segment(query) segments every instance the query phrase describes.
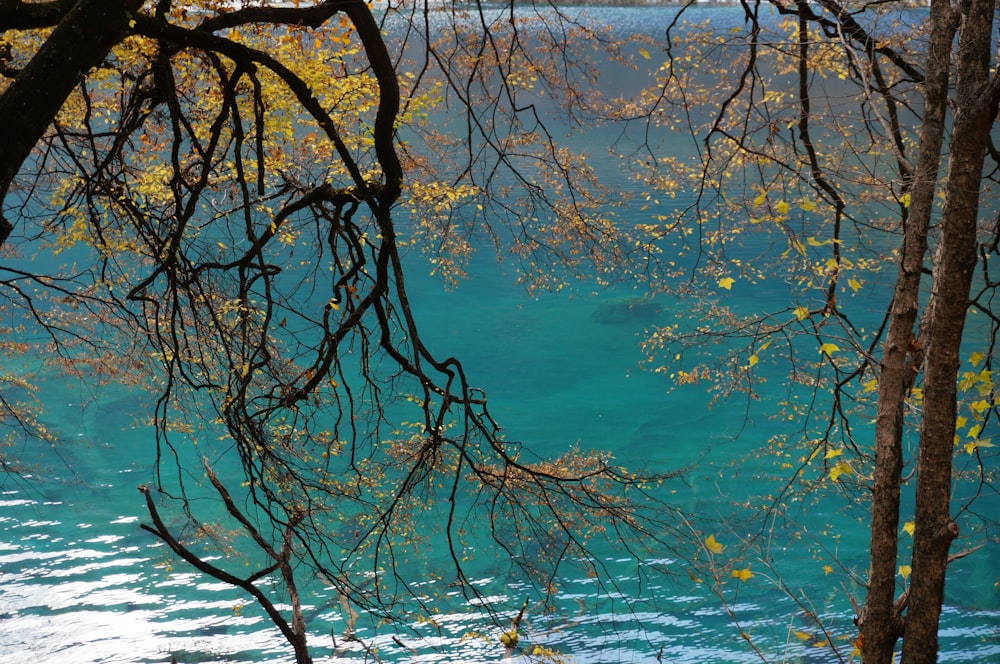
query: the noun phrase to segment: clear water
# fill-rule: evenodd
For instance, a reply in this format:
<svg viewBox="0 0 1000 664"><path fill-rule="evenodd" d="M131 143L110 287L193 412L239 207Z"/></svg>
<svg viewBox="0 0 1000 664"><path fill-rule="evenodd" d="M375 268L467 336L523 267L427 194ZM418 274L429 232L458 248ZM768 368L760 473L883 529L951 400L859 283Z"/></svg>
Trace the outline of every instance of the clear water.
<svg viewBox="0 0 1000 664"><path fill-rule="evenodd" d="M64 663L199 662L292 661L287 646L259 609L236 590L195 573L175 561L139 524L148 517L136 486L150 480L151 432L135 423L143 413L141 399L122 388L91 389L56 377L44 384L49 424L59 435L58 447L25 439L18 456L34 468L30 481L7 476L0 484L0 662ZM557 454L572 444L609 449L623 465L668 470L698 464L683 482L668 488L679 506L724 517L734 501L756 489L752 459L737 468L729 464L765 442L775 427L766 417L768 394L749 421L743 404L722 404L710 409L702 387L672 391L663 376L641 370L639 344L644 330L669 318L673 301L635 308L640 291L624 286L599 291L583 286L575 292L530 298L514 282L514 274L484 256L476 259L471 279L450 292L430 277L420 256L411 256L409 287L429 347L461 358L474 382L489 393L492 413L513 438L526 441L541 453ZM526 638L556 649L575 662L757 662L715 596L682 573L638 594L564 617L529 616ZM1000 662L1000 594L996 582L1000 554L994 546L962 561L952 577L942 630L943 662ZM459 662L498 661L504 653L495 640L499 632L456 598L456 612L437 617L438 630L420 628L401 646L369 625L358 634L378 646L382 661ZM831 662L829 651L789 635L791 629L806 629L793 604L761 575L734 599L743 629L755 636L770 636L771 656L778 661ZM785 571L830 623L849 634L851 609L838 583L831 582L807 552L788 545ZM334 597L320 585L310 589L308 614L317 661L364 662L366 655L356 644L334 643L329 633L341 634L345 624ZM646 29L669 10L645 7L600 9L623 30ZM839 554L848 565L863 568L866 532L860 523L843 531ZM590 608L596 592L593 579L565 579L560 596L567 606L578 600ZM613 550L606 557L624 589L632 588L634 569L616 564ZM761 305L784 294L764 289L753 295ZM815 522L838 517L813 511ZM518 599L523 591L512 585L506 595Z"/></svg>

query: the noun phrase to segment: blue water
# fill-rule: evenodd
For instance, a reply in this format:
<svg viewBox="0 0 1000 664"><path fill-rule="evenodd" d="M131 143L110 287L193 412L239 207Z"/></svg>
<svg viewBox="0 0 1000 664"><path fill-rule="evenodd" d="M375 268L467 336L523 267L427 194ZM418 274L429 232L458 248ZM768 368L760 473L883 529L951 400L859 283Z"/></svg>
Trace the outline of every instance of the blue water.
<svg viewBox="0 0 1000 664"><path fill-rule="evenodd" d="M151 481L152 431L141 422L149 404L124 386L87 386L54 375L42 381L48 426L58 436L56 445L26 438L11 441L29 477L6 476L0 483L0 659L5 662L59 663L200 662L278 662L292 659L282 638L252 602L237 590L191 571L138 525L148 519L137 485ZM704 516L701 525L731 547L750 528L736 502L774 486L758 476L771 466L768 456L755 454L783 425L767 418L776 401L786 396L782 367L770 367L771 387L752 405L739 398L710 405L703 384L674 389L668 376L643 369L640 344L646 330L669 321L686 304L669 298L646 301L642 289L628 283L604 288L585 282L558 294L526 295L511 268L496 263L487 250L473 259L469 279L451 290L429 275L430 267L419 253L410 253L408 284L418 322L432 351L461 358L472 382L488 393L491 411L511 439L524 441L541 455L557 455L572 445L611 450L620 464L657 471L691 468L684 478L663 487L671 502ZM599 599L595 579L564 578L559 593L560 614L528 613L523 640L551 647L575 662L757 662L719 600L669 556L644 564L674 568L676 576L658 577L638 588L637 571L619 552L604 551L609 571L621 588L620 597ZM942 632L942 662L1000 662L1000 594L996 583L1000 554L995 545L961 561L952 574ZM443 583L426 579L427 591L453 597L453 610L436 616L434 630L416 621L398 645L386 631L361 620L357 634L378 647L382 661L471 662L500 660L499 629ZM830 651L791 634L814 629L785 594L771 584L760 562L749 561L758 576L726 596L745 630L766 645L776 661L832 662ZM777 523L773 554L785 579L842 638L852 636L851 611L838 574L827 576L821 567L828 560L806 543L780 538L799 529ZM346 624L331 590L317 583L309 588L307 614L316 661L361 662L366 656L359 646L338 639ZM833 503L809 506L801 515L816 535L833 524L835 552L845 566L863 573L866 539L862 511ZM673 10L646 7L601 9L621 30L648 30ZM782 284L766 284L738 295L756 306L787 302L788 291ZM486 575L477 581L516 607L526 590ZM729 16L730 8L705 7L705 17Z"/></svg>

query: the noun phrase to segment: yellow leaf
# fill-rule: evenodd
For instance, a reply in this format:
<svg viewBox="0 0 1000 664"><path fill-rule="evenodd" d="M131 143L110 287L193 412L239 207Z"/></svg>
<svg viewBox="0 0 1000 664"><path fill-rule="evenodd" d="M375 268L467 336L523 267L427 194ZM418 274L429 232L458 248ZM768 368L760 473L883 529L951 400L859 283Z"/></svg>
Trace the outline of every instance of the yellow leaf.
<svg viewBox="0 0 1000 664"><path fill-rule="evenodd" d="M965 450L970 456L974 453L977 448L982 447L990 447L994 446L987 441L986 440L985 445L983 441L970 441L963 446Z"/></svg>
<svg viewBox="0 0 1000 664"><path fill-rule="evenodd" d="M829 474L831 481L838 481L840 476L852 474L854 472L846 461L841 461L830 470Z"/></svg>
<svg viewBox="0 0 1000 664"><path fill-rule="evenodd" d="M735 282L734 278L726 277L719 280L718 283L719 286L727 290L731 290L732 286Z"/></svg>
<svg viewBox="0 0 1000 664"><path fill-rule="evenodd" d="M899 200L900 204L902 204L904 208L909 208L911 201L911 194L908 192L900 196Z"/></svg>
<svg viewBox="0 0 1000 664"><path fill-rule="evenodd" d="M848 284L853 291L856 292L861 288L861 284L857 279L852 278L848 280Z"/></svg>
<svg viewBox="0 0 1000 664"><path fill-rule="evenodd" d="M984 400L980 400L970 404L969 408L977 415L981 415L990 405L989 401Z"/></svg>
<svg viewBox="0 0 1000 664"><path fill-rule="evenodd" d="M836 352L840 350L836 344L828 342L821 345L820 352L825 354L829 356Z"/></svg>
<svg viewBox="0 0 1000 664"><path fill-rule="evenodd" d="M902 530L908 534L912 537L914 532L915 526L915 522L910 521L903 524Z"/></svg>
<svg viewBox="0 0 1000 664"><path fill-rule="evenodd" d="M753 200L753 204L758 206L763 204L766 200L766 191L762 190L757 197Z"/></svg>
<svg viewBox="0 0 1000 664"><path fill-rule="evenodd" d="M790 206L787 202L782 200L777 203L775 207L778 212L783 215L787 214L790 208Z"/></svg>
<svg viewBox="0 0 1000 664"><path fill-rule="evenodd" d="M812 200L808 199L802 199L799 204L799 207L804 211L811 211L816 209L816 204Z"/></svg>
<svg viewBox="0 0 1000 664"><path fill-rule="evenodd" d="M704 542L705 548L710 552L714 554L718 554L722 552L724 548L723 544L718 543L714 537L714 535L709 535Z"/></svg>
<svg viewBox="0 0 1000 664"><path fill-rule="evenodd" d="M650 59L650 55L647 49L640 47L638 53L645 59Z"/></svg>
<svg viewBox="0 0 1000 664"><path fill-rule="evenodd" d="M876 377L871 379L863 384L864 392L868 393L876 390L878 382Z"/></svg>
<svg viewBox="0 0 1000 664"><path fill-rule="evenodd" d="M976 381L976 374L973 372L963 372L960 379L958 389L961 391L966 391L972 388Z"/></svg>
<svg viewBox="0 0 1000 664"><path fill-rule="evenodd" d="M800 306L795 308L794 312L797 319L801 321L809 316L809 308L802 306Z"/></svg>
<svg viewBox="0 0 1000 664"><path fill-rule="evenodd" d="M756 354L752 355L748 358L748 366L751 367L755 366L758 362L759 360L758 356Z"/></svg>
<svg viewBox="0 0 1000 664"><path fill-rule="evenodd" d="M825 459L829 459L834 458L843 454L843 449L830 449L824 456Z"/></svg>
<svg viewBox="0 0 1000 664"><path fill-rule="evenodd" d="M828 575L833 572L833 570L832 566L828 565L824 565L822 569L823 569L824 575Z"/></svg>
<svg viewBox="0 0 1000 664"><path fill-rule="evenodd" d="M973 352L969 358L969 363L974 366L978 365L982 361L985 356L981 353L977 352Z"/></svg>
<svg viewBox="0 0 1000 664"><path fill-rule="evenodd" d="M793 629L792 632L795 637L801 640L809 640L813 637L809 633L798 631Z"/></svg>
<svg viewBox="0 0 1000 664"><path fill-rule="evenodd" d="M815 247L819 247L824 246L830 242L829 240L823 241L822 242L818 240L814 237L807 238L807 243L811 246Z"/></svg>
<svg viewBox="0 0 1000 664"><path fill-rule="evenodd" d="M739 570L733 570L731 573L731 577L739 579L741 581L746 581L754 576L752 572L749 568Z"/></svg>
<svg viewBox="0 0 1000 664"><path fill-rule="evenodd" d="M912 570L911 566L907 565L900 565L898 571L899 575L905 580L910 576Z"/></svg>

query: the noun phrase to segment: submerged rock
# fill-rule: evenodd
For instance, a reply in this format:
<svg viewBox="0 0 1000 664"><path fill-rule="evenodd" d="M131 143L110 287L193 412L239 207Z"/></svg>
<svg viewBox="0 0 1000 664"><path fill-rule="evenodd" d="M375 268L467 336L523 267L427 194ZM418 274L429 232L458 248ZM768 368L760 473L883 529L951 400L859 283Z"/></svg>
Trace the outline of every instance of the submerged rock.
<svg viewBox="0 0 1000 664"><path fill-rule="evenodd" d="M600 303L591 316L592 320L600 324L613 325L637 324L650 325L657 324L664 310L662 305L652 298L641 296L631 296L610 299Z"/></svg>

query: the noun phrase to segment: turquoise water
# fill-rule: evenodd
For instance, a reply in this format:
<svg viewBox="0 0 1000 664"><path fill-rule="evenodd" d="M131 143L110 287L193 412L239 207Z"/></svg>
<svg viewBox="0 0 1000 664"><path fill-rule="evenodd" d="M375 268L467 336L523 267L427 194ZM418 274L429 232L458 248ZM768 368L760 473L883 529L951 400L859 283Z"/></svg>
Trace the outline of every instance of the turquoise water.
<svg viewBox="0 0 1000 664"><path fill-rule="evenodd" d="M30 479L7 476L0 485L0 655L3 662L169 662L276 662L293 660L283 640L259 609L238 591L200 575L173 560L153 537L138 527L148 517L136 486L150 481L152 431L138 423L145 412L142 398L121 387L94 388L54 376L43 383L48 424L58 436L58 445L23 439L17 455L29 467ZM766 417L775 400L783 396L782 368L771 368L774 388L749 410L740 398L711 406L702 385L673 390L667 377L641 369L640 343L646 330L669 321L685 304L672 299L644 300L642 291L627 284L603 289L583 282L572 291L531 297L518 285L513 271L491 259L487 252L474 259L470 279L451 291L427 275L429 267L420 255L410 255L409 289L425 341L436 352L461 358L472 383L487 390L492 413L512 439L525 441L541 454L556 455L573 444L611 450L622 465L660 471L692 467L684 479L664 487L673 503L719 521L719 540L729 543L742 526L733 503L768 486L754 475L768 463L752 456L779 427ZM609 568L623 594L599 600L594 579L566 579L560 588L560 607L585 607L558 615L528 614L525 641L552 647L574 662L757 662L717 599L672 560L645 561L675 567L678 574L637 590L636 571L618 551L604 551ZM1000 662L1000 599L995 581L1000 555L995 547L963 560L952 576L942 630L943 662ZM436 617L438 630L413 623L414 635L401 637L402 647L372 625L359 623L359 636L377 645L382 661L459 662L498 661L503 653L487 617L445 587L436 590L454 597L454 611ZM775 661L832 662L830 652L789 634L811 629L790 600L761 573L736 594L727 594L746 631L765 640ZM775 551L787 578L840 634L850 634L851 609L838 582L830 582L807 546L782 541ZM346 626L335 597L319 583L310 588L307 611L316 661L364 662L360 646L333 640ZM837 553L847 566L863 569L866 532L860 523L843 529ZM604 9L622 31L643 29L663 18L664 9ZM784 302L788 291L778 283L741 295L758 306ZM815 530L850 513L832 503L809 508ZM480 582L516 604L527 590L483 576Z"/></svg>
<svg viewBox="0 0 1000 664"><path fill-rule="evenodd" d="M132 423L141 413L133 396L104 389L92 397L74 383L57 380L46 386L51 418L59 433L58 455L45 444L25 441L22 457L40 459L34 481L5 480L0 508L0 659L16 662L167 662L172 654L182 662L292 661L286 645L259 610L238 592L175 563L152 537L137 527L147 517L135 485L149 481L151 431ZM638 343L644 330L670 309L628 307L637 294L629 290L527 298L510 275L485 260L469 282L450 292L431 280L412 280L427 342L465 359L468 374L489 392L492 411L510 435L531 443L541 453L556 454L574 443L610 449L622 464L664 470L700 463L671 498L686 508L725 514L732 500L753 487L753 466L730 468L727 462L762 444L771 429L762 417L747 426L742 405L709 407L701 388L669 393L663 376L640 370ZM530 616L524 639L558 649L577 662L756 662L717 600L678 570L679 575L600 611L589 611L596 590L593 579L567 579L560 592L563 603L587 602L588 611L564 617ZM983 556L971 556L968 568L956 574L943 628L944 662L1000 661L994 551ZM371 627L359 628L359 635L377 643L384 661L496 662L502 654L484 616L462 607L436 618L441 630L402 639L417 657ZM780 645L793 629L809 629L789 600L761 578L736 599L743 628ZM317 586L307 603L317 661L365 661L357 647L335 650L327 631L341 632L345 625L334 597ZM824 609L827 619L848 633L851 612L839 588L825 582L817 564L798 551L785 568ZM779 661L833 661L823 649L811 649L792 639L787 648L777 647ZM859 525L853 538L841 541L847 564L863 565L864 529ZM618 580L627 588L635 577L624 563ZM516 586L507 588L508 600L523 596ZM470 631L493 638L467 637Z"/></svg>
<svg viewBox="0 0 1000 664"><path fill-rule="evenodd" d="M10 662L157 662L176 653L180 661L286 661L290 658L281 638L252 605L236 609L247 600L238 592L173 563L158 543L137 526L147 517L135 485L149 481L151 431L131 423L140 414L135 398L105 390L92 400L71 382L55 381L45 387L60 441L58 458L48 445L26 441L22 459L40 458L34 482L5 481L0 521L4 536L0 549L0 655ZM419 311L428 342L466 359L468 372L489 392L494 415L522 440L530 441L540 453L556 454L575 442L613 450L621 463L662 469L685 466L707 455L726 457L747 444L731 438L742 423L742 414L707 410L699 391L665 398L663 378L638 369L640 333L663 311L629 309L630 292L526 298L507 273L484 266L473 280L450 292L431 281L420 284ZM706 654L719 652L717 661L751 661L716 603L688 582L684 593L662 588L672 609L643 611L640 603L635 618L605 614L574 616L570 623L537 619L530 621L533 637L582 661L650 661L661 646L671 661L706 661ZM423 644L440 651L422 656L419 661L492 661L499 658L495 642L461 638L470 628L483 629L480 620L464 611L453 614L444 633ZM332 651L326 629L342 630L344 624L333 598L319 588L310 602L317 656ZM718 499L713 476L694 473L678 498L693 506ZM590 598L595 590L592 578L567 581L562 599ZM615 642L601 632L613 619L623 621ZM748 614L762 621L768 607L746 606ZM383 637L386 658L400 649Z"/></svg>

